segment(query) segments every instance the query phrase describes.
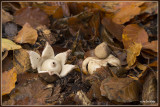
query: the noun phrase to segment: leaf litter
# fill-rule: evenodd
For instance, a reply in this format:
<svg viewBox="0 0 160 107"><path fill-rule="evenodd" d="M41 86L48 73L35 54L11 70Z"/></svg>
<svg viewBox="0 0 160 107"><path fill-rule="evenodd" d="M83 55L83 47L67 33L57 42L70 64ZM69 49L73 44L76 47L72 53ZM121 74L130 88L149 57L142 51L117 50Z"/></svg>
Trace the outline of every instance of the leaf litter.
<svg viewBox="0 0 160 107"><path fill-rule="evenodd" d="M157 57L158 49L157 30L157 3L153 2L89 2L24 2L4 3L3 1L2 6L2 57L2 104L5 105L127 105L153 105L157 104L157 76L158 72ZM74 69L63 78L56 78L47 74L43 74L43 78L35 69L32 69L29 57L28 51L33 51L44 54L42 51L45 47L46 42L48 42L54 50L55 55L59 53L64 52L69 49L72 51L65 64L71 64L76 65L76 68ZM108 63L94 70L94 74L84 73L82 68L83 61L89 57L96 58L96 60L92 61L86 65L86 68L91 67L93 61L96 66L98 60L104 60L102 56L98 56L94 49L103 42L105 42L109 49L111 56L118 61L118 66L114 66L112 58L108 59ZM146 103L145 100L153 102Z"/></svg>

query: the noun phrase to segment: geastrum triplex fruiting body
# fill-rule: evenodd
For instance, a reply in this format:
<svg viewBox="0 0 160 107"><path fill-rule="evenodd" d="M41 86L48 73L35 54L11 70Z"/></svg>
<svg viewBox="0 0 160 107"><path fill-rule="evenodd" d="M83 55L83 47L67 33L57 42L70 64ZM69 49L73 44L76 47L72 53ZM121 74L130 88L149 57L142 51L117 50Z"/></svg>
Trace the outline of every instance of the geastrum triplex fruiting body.
<svg viewBox="0 0 160 107"><path fill-rule="evenodd" d="M53 48L50 46L48 42L47 42L45 47L42 53L42 56L41 56L37 53L33 51L30 51L28 52L30 57L31 65L33 69L37 69L39 74L44 76L41 76L42 78L44 77L44 79L50 81L48 82L53 82L58 77L60 78L65 76L75 68L75 65L67 64L65 64L67 60L69 53L70 55L71 50L68 50L65 52L60 53L55 56ZM48 79L47 77L48 74ZM56 76L53 76L54 75Z"/></svg>
<svg viewBox="0 0 160 107"><path fill-rule="evenodd" d="M88 57L83 61L82 65L82 69L85 74L93 74L96 70L97 68L106 67L108 63L109 65L110 63L110 65L119 67L120 65L120 60L111 54L109 53L111 53L107 45L108 44L104 42L100 44L95 48L94 52L96 57Z"/></svg>

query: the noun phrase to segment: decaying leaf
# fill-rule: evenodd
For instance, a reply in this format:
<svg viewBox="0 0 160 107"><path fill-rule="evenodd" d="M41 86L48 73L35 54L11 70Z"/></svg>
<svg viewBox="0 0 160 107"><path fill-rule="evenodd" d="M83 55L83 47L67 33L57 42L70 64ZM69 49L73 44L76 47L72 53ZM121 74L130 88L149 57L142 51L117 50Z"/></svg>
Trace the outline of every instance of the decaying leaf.
<svg viewBox="0 0 160 107"><path fill-rule="evenodd" d="M75 100L78 104L85 105L91 105L91 101L90 101L82 90L81 90L79 91L78 91L74 99L75 99Z"/></svg>
<svg viewBox="0 0 160 107"><path fill-rule="evenodd" d="M110 77L112 78L108 78L102 81L100 89L101 90L101 94L102 96L106 96L109 100L114 100L114 101L126 103L127 102L139 101L139 96L140 90L139 83L136 81L132 79L128 78L118 78Z"/></svg>
<svg viewBox="0 0 160 107"><path fill-rule="evenodd" d="M144 45L143 43L143 48L145 49L149 49L155 52L158 52L158 40L156 40L154 41L145 43Z"/></svg>
<svg viewBox="0 0 160 107"><path fill-rule="evenodd" d="M43 9L48 15L52 15L52 17L57 19L62 18L63 18L63 11L61 6L57 6L53 5L55 6L44 6Z"/></svg>
<svg viewBox="0 0 160 107"><path fill-rule="evenodd" d="M7 39L2 38L2 52L4 52L6 50L11 50L20 49L21 47L22 46L18 45L12 41Z"/></svg>
<svg viewBox="0 0 160 107"><path fill-rule="evenodd" d="M26 80L26 82L21 85L20 85L15 88L16 92L15 90L10 96L10 99L9 100L4 102L3 105L45 105L46 103L45 104L46 98L47 98L51 95L52 91L53 90L46 89L46 90L44 89L46 85L46 84L41 81L41 80L36 77L37 78L32 78L28 80Z"/></svg>
<svg viewBox="0 0 160 107"><path fill-rule="evenodd" d="M33 45L33 43L34 45L36 41L38 36L37 31L31 27L29 23L25 23L23 27L18 33L19 34L15 37L15 41L19 43L29 43Z"/></svg>
<svg viewBox="0 0 160 107"><path fill-rule="evenodd" d="M143 44L144 43L148 42L148 35L146 31L145 32L144 28L141 27L136 24L129 24L131 25L127 25L123 30L123 35L122 36L123 44L125 49L129 48L130 45L134 42Z"/></svg>
<svg viewBox="0 0 160 107"><path fill-rule="evenodd" d="M13 16L9 14L9 13L2 9L2 22L3 24L9 21L12 21L13 20Z"/></svg>
<svg viewBox="0 0 160 107"><path fill-rule="evenodd" d="M141 103L145 105L148 105L153 104L157 102L157 81L155 76L152 72L150 73L149 73L145 80L145 82L143 86L142 97L142 102Z"/></svg>
<svg viewBox="0 0 160 107"><path fill-rule="evenodd" d="M157 14L158 10L157 6L158 7L157 5L159 4L156 2L145 2L141 7L141 14L144 13L150 13L152 15L153 14Z"/></svg>
<svg viewBox="0 0 160 107"><path fill-rule="evenodd" d="M38 31L39 38L41 36L45 38L45 40L49 42L49 44L54 44L56 42L56 38L55 37L51 32L44 24L44 26L40 25L42 26L39 26L36 28ZM37 41L38 41L38 40L37 39Z"/></svg>
<svg viewBox="0 0 160 107"><path fill-rule="evenodd" d="M17 69L13 68L11 70L3 72L2 75L2 95L9 94L15 87L15 83L17 80L17 75L16 70Z"/></svg>
<svg viewBox="0 0 160 107"><path fill-rule="evenodd" d="M44 25L48 26L49 24L49 19L47 14L38 8L32 7L27 7L23 8L17 11L15 15L14 16L14 21L18 24L22 26L27 22L28 23L33 27L35 28L39 25Z"/></svg>
<svg viewBox="0 0 160 107"><path fill-rule="evenodd" d="M128 2L122 1L124 2L98 2L96 3L100 5L108 12L113 12L114 13L118 11L122 8L129 5L133 5L131 4L138 6L142 5L144 2L130 2L132 1Z"/></svg>
<svg viewBox="0 0 160 107"><path fill-rule="evenodd" d="M23 73L31 68L29 56L27 50L23 49L18 50L14 51L13 64L16 69L17 73L18 74Z"/></svg>
<svg viewBox="0 0 160 107"><path fill-rule="evenodd" d="M140 14L141 9L138 7L139 5L132 4L121 8L119 12L116 13L112 20L116 23L119 24L123 24L133 18L135 18L133 17L139 14Z"/></svg>
<svg viewBox="0 0 160 107"><path fill-rule="evenodd" d="M136 57L140 55L141 50L142 46L140 43L133 43L135 44L131 45L130 46L127 50L127 60L128 66L132 66L135 62L136 61Z"/></svg>
<svg viewBox="0 0 160 107"><path fill-rule="evenodd" d="M107 16L106 16L102 19L101 23L102 21L102 23L105 27L114 37L120 41L122 41L122 35L124 27L123 25L117 24L111 20L111 18Z"/></svg>

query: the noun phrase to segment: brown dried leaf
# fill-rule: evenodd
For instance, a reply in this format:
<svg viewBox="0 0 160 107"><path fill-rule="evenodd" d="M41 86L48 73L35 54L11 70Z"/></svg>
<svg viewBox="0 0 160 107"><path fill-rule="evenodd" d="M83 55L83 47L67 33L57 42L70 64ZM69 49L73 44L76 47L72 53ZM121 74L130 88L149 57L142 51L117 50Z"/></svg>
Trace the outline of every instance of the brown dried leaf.
<svg viewBox="0 0 160 107"><path fill-rule="evenodd" d="M35 29L37 29L39 33L38 35L44 37L46 40L47 42L48 40L49 44L54 44L56 42L56 38L55 37L51 32L46 26L39 26Z"/></svg>
<svg viewBox="0 0 160 107"><path fill-rule="evenodd" d="M149 49L155 52L158 52L158 40L155 40L155 41L144 43L143 46L144 49Z"/></svg>
<svg viewBox="0 0 160 107"><path fill-rule="evenodd" d="M134 44L130 46L127 50L127 62L129 67L133 65L135 63L136 59L136 57L140 55L141 50L142 46L140 43L134 43Z"/></svg>
<svg viewBox="0 0 160 107"><path fill-rule="evenodd" d="M11 50L20 49L21 47L21 46L16 44L12 41L7 39L2 38L2 52L4 52L6 50Z"/></svg>
<svg viewBox="0 0 160 107"><path fill-rule="evenodd" d="M132 4L121 8L119 12L116 13L112 20L116 23L119 24L124 24L124 23L129 21L130 19L135 18L133 17L139 14L140 14L141 9L138 7L140 5Z"/></svg>
<svg viewBox="0 0 160 107"><path fill-rule="evenodd" d="M148 35L146 31L145 32L144 28L141 27L136 24L129 24L131 25L127 25L123 30L123 35L122 36L123 44L125 49L129 48L130 45L134 42L144 44L142 43L148 42Z"/></svg>
<svg viewBox="0 0 160 107"><path fill-rule="evenodd" d="M102 96L106 96L109 100L114 100L114 101L126 103L127 102L139 101L139 97L140 89L138 82L130 78L116 78L110 77L112 78L108 78L102 81L100 89L101 90L101 94Z"/></svg>
<svg viewBox="0 0 160 107"><path fill-rule="evenodd" d="M37 31L31 27L29 23L25 23L27 24L24 24L23 28L19 31L17 36L14 38L16 42L21 43L29 43L33 45L33 43L34 45L36 41L38 36Z"/></svg>
<svg viewBox="0 0 160 107"><path fill-rule="evenodd" d="M127 63L126 59L127 55L127 53L119 50L117 50L113 52L117 55L117 56L120 61L121 61L121 65L126 65Z"/></svg>
<svg viewBox="0 0 160 107"><path fill-rule="evenodd" d="M145 105L149 105L157 102L157 81L155 75L153 73L149 73L145 80L145 82L143 86L142 97L142 102L141 103ZM146 102L148 101L154 101L152 102Z"/></svg>
<svg viewBox="0 0 160 107"><path fill-rule="evenodd" d="M14 16L14 21L18 24L22 26L27 22L28 23L33 27L35 28L40 25L44 25L48 26L50 22L47 14L38 8L32 7L25 7L27 8L23 8L17 11Z"/></svg>
<svg viewBox="0 0 160 107"><path fill-rule="evenodd" d="M44 6L43 9L48 15L52 15L52 17L57 19L62 18L63 18L63 11L61 6Z"/></svg>
<svg viewBox="0 0 160 107"><path fill-rule="evenodd" d="M46 103L46 98L50 96L52 92L52 90L48 89L44 89L46 86L46 84L42 82L39 78L35 77L37 78L34 78L26 80L26 82L20 85L15 88L16 92L15 90L10 96L10 99L9 100L4 102L3 105L45 105Z"/></svg>
<svg viewBox="0 0 160 107"><path fill-rule="evenodd" d="M16 70L17 69L13 68L11 70L3 72L2 75L2 95L9 94L15 87L15 83L17 80L17 75Z"/></svg>
<svg viewBox="0 0 160 107"><path fill-rule="evenodd" d="M7 23L5 22L12 21L13 20L13 16L9 14L9 13L2 9L2 24Z"/></svg>
<svg viewBox="0 0 160 107"><path fill-rule="evenodd" d="M158 62L156 61L153 62L148 65L151 67L157 67L158 66Z"/></svg>
<svg viewBox="0 0 160 107"><path fill-rule="evenodd" d="M146 2L140 7L141 9L141 15L143 13L156 14L157 14L158 10L158 3L156 2Z"/></svg>
<svg viewBox="0 0 160 107"><path fill-rule="evenodd" d="M15 68L16 68L17 74L19 74L23 73L31 68L31 66L29 56L27 50L23 49L18 50L14 51L13 63Z"/></svg>
<svg viewBox="0 0 160 107"><path fill-rule="evenodd" d="M111 18L106 15L102 20L101 22L110 33L115 37L117 38L115 39L119 39L117 40L122 41L122 35L124 27L123 25L117 24L111 20Z"/></svg>

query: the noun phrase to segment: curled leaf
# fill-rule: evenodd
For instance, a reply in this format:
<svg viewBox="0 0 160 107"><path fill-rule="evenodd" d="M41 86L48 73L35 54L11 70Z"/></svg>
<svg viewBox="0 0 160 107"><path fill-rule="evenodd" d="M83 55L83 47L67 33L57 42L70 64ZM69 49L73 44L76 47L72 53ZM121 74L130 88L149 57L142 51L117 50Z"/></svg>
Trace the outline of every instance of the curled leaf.
<svg viewBox="0 0 160 107"><path fill-rule="evenodd" d="M140 43L134 43L134 44L130 46L127 50L127 60L128 66L132 66L135 62L136 61L136 57L140 55L141 50L142 46Z"/></svg>
<svg viewBox="0 0 160 107"><path fill-rule="evenodd" d="M22 29L17 33L19 34L15 37L15 41L19 43L29 43L33 45L33 43L34 45L36 41L38 36L37 31L31 27L29 23L25 23L25 24Z"/></svg>

